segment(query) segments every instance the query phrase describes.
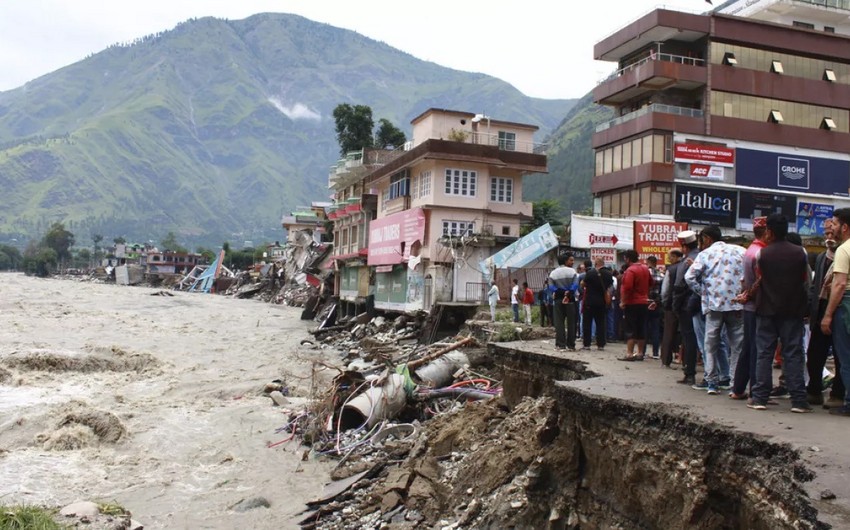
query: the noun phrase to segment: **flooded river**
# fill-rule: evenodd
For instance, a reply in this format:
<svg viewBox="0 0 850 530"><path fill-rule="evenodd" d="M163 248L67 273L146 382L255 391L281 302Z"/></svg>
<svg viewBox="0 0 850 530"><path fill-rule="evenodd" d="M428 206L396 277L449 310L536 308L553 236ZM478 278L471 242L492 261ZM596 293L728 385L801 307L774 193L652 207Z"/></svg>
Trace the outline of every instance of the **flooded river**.
<svg viewBox="0 0 850 530"><path fill-rule="evenodd" d="M299 320L301 310L220 296L174 292L174 296L157 296L158 290L62 280L28 278L18 273L0 275L0 504L37 504L57 507L78 500L119 502L148 528L293 528L305 501L318 495L331 464L302 459L304 448L293 442L270 448L266 446L285 437L273 431L285 423L285 415L261 392L266 383L282 377L296 397L307 397L313 380L332 377L313 363L335 355L299 346L311 324ZM240 511L233 508L241 499L265 498L271 507Z"/></svg>

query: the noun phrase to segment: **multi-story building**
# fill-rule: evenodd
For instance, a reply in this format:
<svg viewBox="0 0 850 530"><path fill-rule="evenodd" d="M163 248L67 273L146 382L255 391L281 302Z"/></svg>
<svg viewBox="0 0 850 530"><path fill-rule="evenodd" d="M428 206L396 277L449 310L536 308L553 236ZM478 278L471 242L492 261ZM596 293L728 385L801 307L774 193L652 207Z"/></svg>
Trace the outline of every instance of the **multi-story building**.
<svg viewBox="0 0 850 530"><path fill-rule="evenodd" d="M522 176L528 173L546 173L547 162L541 146L533 143L537 126L497 120L483 115L447 110L429 109L412 120L414 138L401 151L368 152L343 160L331 172L331 186L336 192L337 209L329 216L335 220L335 252L339 269L339 295L344 300L354 300L374 294L375 308L396 311L428 310L435 302L479 301L484 275L479 262L518 239L522 222L531 220L532 204L522 200ZM348 167L340 176L339 169L342 165Z"/></svg>
<svg viewBox="0 0 850 530"><path fill-rule="evenodd" d="M638 217L655 214L697 224L718 224L732 230L749 230L752 217L776 211L786 214L801 235L817 235L833 208L847 203L850 179L850 0L735 0L702 15L656 9L594 45L595 58L619 63L616 71L593 90L594 102L614 107L616 117L598 127L591 142L595 151L595 174L592 184L595 214L610 217Z"/></svg>

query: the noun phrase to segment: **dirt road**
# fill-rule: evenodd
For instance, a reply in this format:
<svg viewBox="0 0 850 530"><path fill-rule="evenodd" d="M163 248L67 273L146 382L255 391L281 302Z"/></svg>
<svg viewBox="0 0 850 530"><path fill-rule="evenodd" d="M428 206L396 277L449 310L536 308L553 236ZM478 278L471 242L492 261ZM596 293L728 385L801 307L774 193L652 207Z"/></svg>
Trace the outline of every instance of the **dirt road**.
<svg viewBox="0 0 850 530"><path fill-rule="evenodd" d="M273 431L286 422L283 413L260 393L267 382L283 376L296 397L309 395L312 361L333 354L298 346L310 324L299 320L300 310L253 301L199 294L176 293L172 296L152 296L158 290L69 281L36 279L17 274L0 274L0 504L26 503L59 506L78 500L117 501L147 528L292 528L304 501L317 495L331 465L301 458L304 450L293 442L270 449L266 446L285 437ZM231 508L242 499L265 498L271 507L240 511Z"/></svg>

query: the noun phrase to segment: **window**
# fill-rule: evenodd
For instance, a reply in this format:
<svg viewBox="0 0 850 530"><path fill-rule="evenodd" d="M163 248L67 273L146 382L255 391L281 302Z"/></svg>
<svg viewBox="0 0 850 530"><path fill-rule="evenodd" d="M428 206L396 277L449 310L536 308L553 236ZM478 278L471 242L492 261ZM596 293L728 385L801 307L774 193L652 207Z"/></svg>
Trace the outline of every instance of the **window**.
<svg viewBox="0 0 850 530"><path fill-rule="evenodd" d="M837 80L836 74L835 74L834 70L830 69L825 69L822 78L822 80L832 82L836 82Z"/></svg>
<svg viewBox="0 0 850 530"><path fill-rule="evenodd" d="M828 117L824 117L824 118L821 125L821 129L832 130L836 129L837 127L835 122L832 118Z"/></svg>
<svg viewBox="0 0 850 530"><path fill-rule="evenodd" d="M403 170L393 175L390 180L390 186L388 190L389 194L389 200L410 195L410 179L408 170Z"/></svg>
<svg viewBox="0 0 850 530"><path fill-rule="evenodd" d="M769 70L773 73L783 74L784 70L781 61L775 60L773 60L771 64L771 69Z"/></svg>
<svg viewBox="0 0 850 530"><path fill-rule="evenodd" d="M419 198L420 176L413 176L412 180L411 193L411 198L415 199Z"/></svg>
<svg viewBox="0 0 850 530"><path fill-rule="evenodd" d="M784 120L782 113L778 110L773 109L775 110L771 110L768 117L768 121L772 123L782 123Z"/></svg>
<svg viewBox="0 0 850 530"><path fill-rule="evenodd" d="M499 131L498 135L499 143L499 148L503 150L512 151L516 150L516 134L512 132Z"/></svg>
<svg viewBox="0 0 850 530"><path fill-rule="evenodd" d="M443 236L459 237L471 235L474 231L474 222L468 221L459 221L445 220L442 222L443 226Z"/></svg>
<svg viewBox="0 0 850 530"><path fill-rule="evenodd" d="M422 171L419 176L419 197L427 197L431 195L431 171Z"/></svg>
<svg viewBox="0 0 850 530"><path fill-rule="evenodd" d="M477 177L477 173L474 171L454 169L446 169L445 174L445 194L450 195L455 195L472 197L476 197Z"/></svg>
<svg viewBox="0 0 850 530"><path fill-rule="evenodd" d="M835 33L835 27L825 26L824 27L824 32L829 33Z"/></svg>
<svg viewBox="0 0 850 530"><path fill-rule="evenodd" d="M722 64L725 65L733 66L737 66L738 63L736 58L734 54L730 52L727 52L724 56L722 60Z"/></svg>
<svg viewBox="0 0 850 530"><path fill-rule="evenodd" d="M603 173L604 154L604 150L598 150L595 154L595 175L602 175Z"/></svg>
<svg viewBox="0 0 850 530"><path fill-rule="evenodd" d="M505 236L509 236L510 234L510 226L502 226L502 235Z"/></svg>
<svg viewBox="0 0 850 530"><path fill-rule="evenodd" d="M493 202L512 203L512 193L513 179L501 177L491 177L490 200Z"/></svg>
<svg viewBox="0 0 850 530"><path fill-rule="evenodd" d="M795 27L807 29L815 29L815 28L814 24L809 23L800 21L793 21L792 24Z"/></svg>

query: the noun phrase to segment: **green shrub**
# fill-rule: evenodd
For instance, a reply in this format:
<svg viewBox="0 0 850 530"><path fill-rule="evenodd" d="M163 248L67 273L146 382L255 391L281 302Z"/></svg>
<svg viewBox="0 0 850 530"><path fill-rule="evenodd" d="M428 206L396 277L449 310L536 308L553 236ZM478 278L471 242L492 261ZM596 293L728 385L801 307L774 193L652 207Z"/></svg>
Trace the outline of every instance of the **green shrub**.
<svg viewBox="0 0 850 530"><path fill-rule="evenodd" d="M64 526L60 526L54 519L55 511L46 509L41 507L20 505L18 506L10 506L0 505L0 530L62 530Z"/></svg>

